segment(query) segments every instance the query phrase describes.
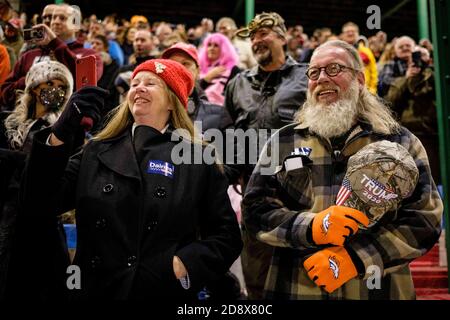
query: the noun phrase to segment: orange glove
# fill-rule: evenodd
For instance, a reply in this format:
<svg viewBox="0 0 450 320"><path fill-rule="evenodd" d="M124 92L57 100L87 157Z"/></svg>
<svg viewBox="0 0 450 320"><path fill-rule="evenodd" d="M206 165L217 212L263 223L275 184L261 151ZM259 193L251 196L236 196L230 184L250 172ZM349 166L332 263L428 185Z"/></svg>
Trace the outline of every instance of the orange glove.
<svg viewBox="0 0 450 320"><path fill-rule="evenodd" d="M304 261L304 266L308 275L315 284L329 293L331 293L351 279L357 276L357 270L350 256L344 247L331 247L317 252Z"/></svg>
<svg viewBox="0 0 450 320"><path fill-rule="evenodd" d="M357 222L367 227L369 223L369 220L365 214L355 209L342 206L331 206L327 209L322 211L316 215L312 223L312 238L315 244L319 245L326 244L331 244L339 246L343 246L346 239L357 232L359 228Z"/></svg>

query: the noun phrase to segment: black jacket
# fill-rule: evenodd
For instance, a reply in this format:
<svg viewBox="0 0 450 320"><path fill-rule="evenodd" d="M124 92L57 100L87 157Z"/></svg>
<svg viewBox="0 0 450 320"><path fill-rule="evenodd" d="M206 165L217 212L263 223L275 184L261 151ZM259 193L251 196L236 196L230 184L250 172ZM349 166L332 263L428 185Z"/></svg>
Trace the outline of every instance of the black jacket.
<svg viewBox="0 0 450 320"><path fill-rule="evenodd" d="M267 73L263 71L257 66L239 73L228 83L225 94L225 106L233 120L236 127L244 129L252 128L261 129L278 129L292 122L294 117L294 113L300 108L306 97L307 87L306 66L295 62L292 58L288 56L284 65L278 70Z"/></svg>
<svg viewBox="0 0 450 320"><path fill-rule="evenodd" d="M238 74L229 82L225 92L225 106L234 122L235 128L244 130L251 129L278 129L293 122L295 114L302 105L306 97L307 88L306 65L295 62L291 57L287 56L285 64L278 70L270 72L264 72L258 65ZM248 155L253 153L250 148L255 148L256 145L235 145L236 154L235 159L244 155L246 164L226 163L226 171L230 184L238 183L238 177L243 177L245 185L253 170L254 164L248 164Z"/></svg>
<svg viewBox="0 0 450 320"><path fill-rule="evenodd" d="M188 103L188 113L190 117L193 122L198 121L202 122L202 128L203 132L209 129L218 129L222 131L233 126L233 122L227 110L222 106L214 104L209 102L203 92L199 88L194 88L193 92L189 98Z"/></svg>
<svg viewBox="0 0 450 320"><path fill-rule="evenodd" d="M26 212L21 209L18 197L20 182L28 150L28 142L36 131L48 125L45 121L38 120L31 128L22 150L10 150L5 133L4 121L10 112L0 112L0 119L0 300L6 299L11 300L23 299L44 300L63 300L67 298L66 281L67 276L66 269L70 263L63 226L56 216L35 216L32 203L29 207L30 212ZM44 197L51 199L51 193Z"/></svg>
<svg viewBox="0 0 450 320"><path fill-rule="evenodd" d="M174 133L177 141L171 141L171 129L162 134L154 129L146 142L142 161L138 163L132 140L131 128L115 138L102 141L91 141L83 150L68 161L70 145L53 147L43 144L49 133L45 130L36 134L35 139L22 184L23 204L33 204L36 214L62 213L71 208L76 208L78 242L74 264L81 267L81 289L76 292L81 298L140 299L152 297L192 298L204 285L214 281L225 273L240 253L241 243L239 228L227 195L227 181L216 165L196 164L174 164L173 177L148 172L151 159L171 164L171 154L178 141L188 150L194 146ZM174 275L172 261L174 255L180 257L187 269L191 283L190 290L184 290ZM48 194L55 194L54 198L48 200Z"/></svg>
<svg viewBox="0 0 450 320"><path fill-rule="evenodd" d="M110 111L119 105L119 93L116 88L114 83L117 76L119 70L119 66L113 58L110 64L104 64L102 77L98 81L97 86L107 90L109 90L109 94L105 100L105 104L102 110L102 118Z"/></svg>

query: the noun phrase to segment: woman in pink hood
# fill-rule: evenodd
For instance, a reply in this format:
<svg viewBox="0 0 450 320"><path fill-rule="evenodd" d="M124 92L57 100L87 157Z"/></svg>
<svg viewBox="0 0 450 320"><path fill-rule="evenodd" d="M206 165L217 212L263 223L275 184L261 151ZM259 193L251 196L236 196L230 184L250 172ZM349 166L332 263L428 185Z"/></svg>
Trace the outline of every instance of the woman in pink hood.
<svg viewBox="0 0 450 320"><path fill-rule="evenodd" d="M224 97L223 93L228 81L241 71L237 66L239 61L239 58L235 48L227 37L219 33L213 33L206 37L203 43L203 47L200 49L199 56L201 86L205 91L205 93L209 101L216 104L223 105L224 101Z"/></svg>

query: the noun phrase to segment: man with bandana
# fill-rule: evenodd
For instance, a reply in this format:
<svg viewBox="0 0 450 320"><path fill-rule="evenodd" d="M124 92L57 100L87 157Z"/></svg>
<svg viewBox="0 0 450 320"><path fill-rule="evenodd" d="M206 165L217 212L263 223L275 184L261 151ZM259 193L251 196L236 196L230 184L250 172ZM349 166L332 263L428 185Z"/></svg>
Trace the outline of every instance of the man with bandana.
<svg viewBox="0 0 450 320"><path fill-rule="evenodd" d="M306 85L305 66L297 63L285 53L286 43L286 29L283 18L275 12L258 14L247 27L237 31L238 36L251 38L252 51L258 65L237 75L227 86L225 105L234 120L237 127L242 129L251 128L259 129L263 128L267 129L280 128L293 120L293 114L304 101L306 93Z"/></svg>
<svg viewBox="0 0 450 320"><path fill-rule="evenodd" d="M280 151L275 154L262 153L250 180L243 201L243 216L249 232L260 241L269 245L274 250L264 289L265 299L359 299L363 300L382 299L415 299L415 291L408 263L423 255L434 246L440 235L443 206L431 174L427 155L420 140L395 120L388 107L366 89L362 62L357 50L345 41L329 41L316 49L306 73L309 79L307 100L297 115L294 123L279 130L268 142L267 148L276 143ZM362 176L359 185L346 183L344 178L352 179L354 167L371 158L381 162L374 167L383 168L386 157L382 153L398 149L398 156L407 172L406 180L412 187L410 191L399 192L395 185L383 184L384 173L375 179ZM373 210L355 206L347 207L343 194L356 186L354 193L359 192L388 210L379 217L373 216ZM396 205L389 208L390 200L398 198ZM387 168L386 172L392 175L397 171Z"/></svg>
<svg viewBox="0 0 450 320"><path fill-rule="evenodd" d="M40 24L33 27L34 29L41 28L44 30L45 38L34 42L40 47L35 49L25 52L15 64L10 75L1 87L0 110L12 110L16 96L16 91L25 89L25 78L27 73L33 64L46 60L56 60L67 66L74 77L76 60L78 58L90 55L96 55L97 78L101 77L103 70L103 64L101 58L94 50L90 49L84 48L83 44L76 41L75 33L78 27L74 22L81 21L81 14L79 10L66 4L50 6L53 11L49 28L46 24ZM46 17L50 14L46 12Z"/></svg>
<svg viewBox="0 0 450 320"><path fill-rule="evenodd" d="M305 100L307 80L305 73L306 66L299 64L286 54L286 37L287 31L283 19L278 13L272 12L266 13L264 12L255 16L248 26L237 31L236 35L245 38L250 38L252 51L258 64L252 68L241 72L228 83L225 93L225 106L228 110L234 122L236 128L245 130L250 129L278 129L293 121L295 113ZM270 248L258 242L252 237L247 235L245 226L243 226L244 249L242 255L242 265L248 293L251 299L260 299L267 270ZM235 184L239 178L243 185L243 191L255 164L225 166L231 184ZM245 152L249 154L247 147L236 146L238 153Z"/></svg>

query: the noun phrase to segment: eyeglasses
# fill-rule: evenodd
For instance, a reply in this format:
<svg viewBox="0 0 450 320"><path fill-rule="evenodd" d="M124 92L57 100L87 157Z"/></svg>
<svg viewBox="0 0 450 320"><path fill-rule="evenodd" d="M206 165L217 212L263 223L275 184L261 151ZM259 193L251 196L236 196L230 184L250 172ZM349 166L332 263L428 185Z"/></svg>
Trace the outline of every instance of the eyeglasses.
<svg viewBox="0 0 450 320"><path fill-rule="evenodd" d="M325 73L330 77L334 77L346 69L348 69L356 72L361 71L356 69L336 63L331 63L324 67L313 67L309 68L306 72L306 76L311 80L315 81L319 78L322 70L325 70Z"/></svg>
<svg viewBox="0 0 450 320"><path fill-rule="evenodd" d="M52 14L46 14L48 15L43 15L42 18L43 21L51 21L52 19Z"/></svg>

